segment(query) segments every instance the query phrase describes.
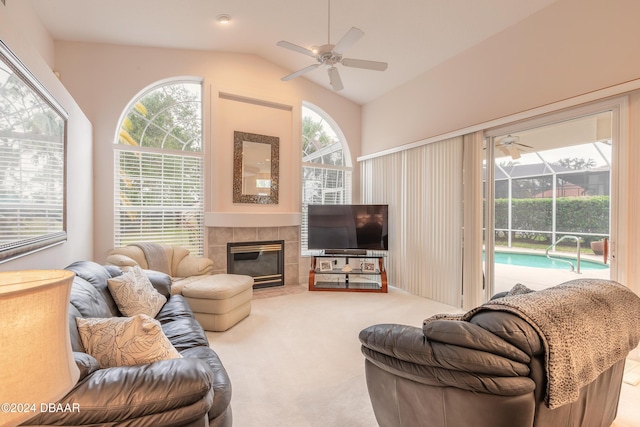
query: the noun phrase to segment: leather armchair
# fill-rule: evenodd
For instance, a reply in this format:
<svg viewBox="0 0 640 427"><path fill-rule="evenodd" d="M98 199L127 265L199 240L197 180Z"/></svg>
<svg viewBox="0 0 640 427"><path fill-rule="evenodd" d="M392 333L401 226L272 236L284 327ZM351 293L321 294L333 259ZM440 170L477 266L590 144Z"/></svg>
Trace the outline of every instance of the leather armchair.
<svg viewBox="0 0 640 427"><path fill-rule="evenodd" d="M395 324L374 325L362 330L359 336L365 358L365 371L368 390L376 418L381 427L409 427L430 426L519 427L530 426L595 427L610 426L616 416L626 354L638 344L639 337L633 320L628 322L630 333L621 337L626 342L621 359L606 368L592 381L580 388L577 399L558 407L550 408L547 401L548 379L546 341L541 337L539 328L516 314L506 311L474 309L462 320L457 316L427 319L422 328ZM629 291L630 319L640 319L640 299ZM594 346L599 344L594 338ZM568 323L567 328L575 327Z"/></svg>
<svg viewBox="0 0 640 427"><path fill-rule="evenodd" d="M168 274L172 279L171 293L179 295L185 285L194 281L200 280L200 276L212 274L213 268L213 261L208 258L191 255L188 249L180 246L142 242L114 249L110 251L105 264L117 266L121 268L139 266L143 269L159 271Z"/></svg>

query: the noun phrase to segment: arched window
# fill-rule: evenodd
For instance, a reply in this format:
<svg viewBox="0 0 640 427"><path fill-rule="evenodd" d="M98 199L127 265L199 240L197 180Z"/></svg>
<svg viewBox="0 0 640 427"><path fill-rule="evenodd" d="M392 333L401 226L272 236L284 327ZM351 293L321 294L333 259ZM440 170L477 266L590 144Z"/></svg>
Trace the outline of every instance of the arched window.
<svg viewBox="0 0 640 427"><path fill-rule="evenodd" d="M307 205L312 204L350 204L352 200L352 165L347 143L339 128L329 116L318 108L305 102L302 108L302 209L301 246L303 251L307 250Z"/></svg>
<svg viewBox="0 0 640 427"><path fill-rule="evenodd" d="M120 124L114 147L114 179L115 183L114 246L119 247L132 243L144 241L184 246L195 255L203 255L204 212L203 201L203 177L202 110L202 86L200 81L173 80L156 85L144 91L131 102Z"/></svg>

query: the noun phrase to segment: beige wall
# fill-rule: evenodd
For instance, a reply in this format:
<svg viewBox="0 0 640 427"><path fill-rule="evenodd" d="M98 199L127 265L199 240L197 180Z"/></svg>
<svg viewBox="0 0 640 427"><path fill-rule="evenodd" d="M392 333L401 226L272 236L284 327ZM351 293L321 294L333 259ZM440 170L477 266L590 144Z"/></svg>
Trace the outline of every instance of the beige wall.
<svg viewBox="0 0 640 427"><path fill-rule="evenodd" d="M561 0L481 43L363 107L362 155L369 154L447 133L613 85L640 78L640 56L637 51L640 29L636 22L640 14L640 3L636 0Z"/></svg>
<svg viewBox="0 0 640 427"><path fill-rule="evenodd" d="M92 126L71 96L52 72L49 65L53 57L53 42L44 31L27 3L20 1L8 1L6 6L0 5L0 39L11 49L63 107L69 115L67 130L67 227L68 239L65 243L4 263L0 264L0 271L32 269L53 269L62 268L79 259L91 259L93 254L93 191L92 146Z"/></svg>
<svg viewBox="0 0 640 427"><path fill-rule="evenodd" d="M360 152L360 106L304 79L282 82L279 78L289 72L254 55L216 52L118 46L114 45L68 42L55 42L55 68L60 74L62 81L94 125L94 169L96 198L94 202L95 215L94 254L96 261L103 261L113 245L113 142L120 117L128 103L143 89L161 80L182 76L200 77L204 79L205 97L205 143L207 159L206 194L206 208L215 212L300 212L301 105L304 100L320 107L336 120L347 140L354 159ZM272 206L232 204L232 160L233 130L266 134L280 137L280 204ZM220 93L290 106L291 112L219 98ZM360 176L356 169L354 176Z"/></svg>
<svg viewBox="0 0 640 427"><path fill-rule="evenodd" d="M215 212L254 212L258 210L265 213L288 212L300 212L298 205L300 198L297 192L301 187L296 183L300 178L298 171L300 167L300 150L293 149L299 139L293 133L294 114L298 114L299 108L295 113L291 110L278 108L279 104L275 106L259 105L231 99L221 99L217 101L219 107L216 134L218 142L215 152L212 156L213 165L212 169L213 173L212 182L220 182L220 178L225 177L223 185L212 185L213 196L211 210ZM280 165L278 204L263 205L258 208L252 204L234 204L232 186L228 178L233 176L233 147L234 131L238 131L279 137L279 167Z"/></svg>

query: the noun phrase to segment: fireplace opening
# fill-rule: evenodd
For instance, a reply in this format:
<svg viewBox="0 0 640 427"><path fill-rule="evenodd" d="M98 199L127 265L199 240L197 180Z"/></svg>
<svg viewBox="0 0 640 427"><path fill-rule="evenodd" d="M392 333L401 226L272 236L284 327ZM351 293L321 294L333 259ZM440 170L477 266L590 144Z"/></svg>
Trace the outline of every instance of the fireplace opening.
<svg viewBox="0 0 640 427"><path fill-rule="evenodd" d="M284 240L276 241L248 242L241 242L227 243L227 273L232 274L240 274L254 277L254 289L269 287L284 286Z"/></svg>

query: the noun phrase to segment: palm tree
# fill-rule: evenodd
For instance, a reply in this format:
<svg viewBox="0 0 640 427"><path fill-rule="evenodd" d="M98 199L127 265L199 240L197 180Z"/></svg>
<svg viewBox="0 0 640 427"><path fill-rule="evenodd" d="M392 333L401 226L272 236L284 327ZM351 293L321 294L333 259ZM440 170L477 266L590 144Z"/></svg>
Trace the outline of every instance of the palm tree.
<svg viewBox="0 0 640 427"><path fill-rule="evenodd" d="M304 116L302 122L302 144L303 158L321 149L334 143L331 137L326 132L321 121L314 121L312 117L308 116Z"/></svg>

